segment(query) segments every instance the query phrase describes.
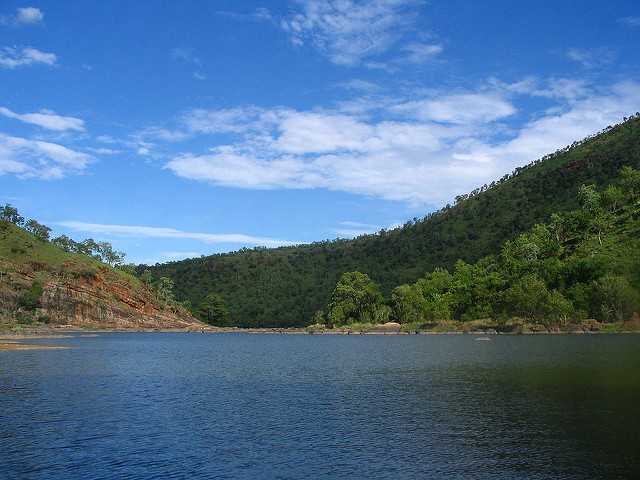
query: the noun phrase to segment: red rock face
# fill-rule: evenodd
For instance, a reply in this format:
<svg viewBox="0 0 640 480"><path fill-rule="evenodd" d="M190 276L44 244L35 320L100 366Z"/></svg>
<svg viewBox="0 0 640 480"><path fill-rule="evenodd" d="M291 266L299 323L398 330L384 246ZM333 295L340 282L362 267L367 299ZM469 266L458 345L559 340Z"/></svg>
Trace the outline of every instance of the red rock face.
<svg viewBox="0 0 640 480"><path fill-rule="evenodd" d="M183 308L170 309L159 306L148 289L143 287L137 288L99 272L91 277L67 278L60 276L49 276L43 284L43 293L40 299L41 306L40 313L48 318L49 323L55 325L70 325L80 327L124 329L186 329L199 328L204 325L194 318ZM12 277L12 284L30 285L36 276L30 272L15 272Z"/></svg>

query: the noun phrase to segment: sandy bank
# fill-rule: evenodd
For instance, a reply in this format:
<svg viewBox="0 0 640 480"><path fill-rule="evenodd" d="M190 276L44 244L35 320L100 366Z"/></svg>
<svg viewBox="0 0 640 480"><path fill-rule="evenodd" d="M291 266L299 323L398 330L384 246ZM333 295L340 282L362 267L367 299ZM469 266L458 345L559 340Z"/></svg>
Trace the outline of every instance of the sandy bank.
<svg viewBox="0 0 640 480"><path fill-rule="evenodd" d="M62 349L67 349L70 347L54 345L35 344L15 343L0 343L0 351L17 350L32 350L53 349L57 350Z"/></svg>

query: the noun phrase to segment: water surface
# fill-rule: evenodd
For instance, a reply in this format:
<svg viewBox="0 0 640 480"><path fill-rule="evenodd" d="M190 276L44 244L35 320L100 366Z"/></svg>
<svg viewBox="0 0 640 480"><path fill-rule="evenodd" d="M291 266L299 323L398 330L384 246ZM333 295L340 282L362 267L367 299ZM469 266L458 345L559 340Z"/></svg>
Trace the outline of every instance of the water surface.
<svg viewBox="0 0 640 480"><path fill-rule="evenodd" d="M474 336L345 336L129 333L41 341L74 347L67 350L0 351L0 479L282 478L411 479L415 478L540 479L640 479L640 335L526 336L499 336L488 342L474 341Z"/></svg>

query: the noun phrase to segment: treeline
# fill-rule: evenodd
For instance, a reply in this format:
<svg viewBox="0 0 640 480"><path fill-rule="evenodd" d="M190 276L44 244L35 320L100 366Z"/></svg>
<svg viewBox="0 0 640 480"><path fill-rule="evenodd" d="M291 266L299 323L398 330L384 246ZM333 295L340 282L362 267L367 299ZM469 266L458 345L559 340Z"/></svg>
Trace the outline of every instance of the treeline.
<svg viewBox="0 0 640 480"><path fill-rule="evenodd" d="M124 252L115 251L109 242L97 242L90 238L77 242L65 235L63 235L50 239L51 228L38 222L34 219L27 220L21 215L17 209L9 204L5 204L4 206L0 206L0 220L8 221L32 234L39 240L43 242L48 242L64 251L68 253L73 253L82 254L114 267L123 265L126 256Z"/></svg>
<svg viewBox="0 0 640 480"><path fill-rule="evenodd" d="M420 219L415 218L399 228L347 240L322 241L293 247L244 249L236 252L155 265L138 267L139 274L148 267L156 277L164 276L175 280L177 298L199 306L212 291L219 294L229 307L229 323L240 326L261 326L282 327L307 325L315 312L326 304L342 273L352 271L367 273L380 287L382 294L388 297L396 286L415 282L427 272L439 267L453 271L458 260L472 263L487 255L497 253L504 242L549 219L552 213L569 211L578 208L578 191L581 185L590 183L603 187L612 182L625 164L640 169L640 119L635 116L621 124L609 127L605 131L520 168L499 180L458 198L455 205L449 205Z"/></svg>
<svg viewBox="0 0 640 480"><path fill-rule="evenodd" d="M378 285L365 274L358 272L345 272L337 284L324 311L317 311L313 321L331 326L358 323L379 323L391 320L406 324L425 325L451 320L465 321L487 319L507 320L515 317L534 323L557 325L593 318L603 322L617 322L629 320L640 307L640 171L624 166L617 182L601 190L592 185L582 185L577 196L578 209L552 215L549 222L535 225L532 229L504 243L498 255L485 257L474 263L458 260L452 270L438 268L425 275L416 282L395 287L388 298L384 297Z"/></svg>

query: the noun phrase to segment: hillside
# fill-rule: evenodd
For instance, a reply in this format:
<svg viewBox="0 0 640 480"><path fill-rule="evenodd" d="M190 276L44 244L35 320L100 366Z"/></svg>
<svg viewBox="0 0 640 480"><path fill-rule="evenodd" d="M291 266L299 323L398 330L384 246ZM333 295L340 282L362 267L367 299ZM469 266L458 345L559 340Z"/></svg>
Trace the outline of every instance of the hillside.
<svg viewBox="0 0 640 480"><path fill-rule="evenodd" d="M78 327L135 329L140 328L187 328L201 326L184 308L164 308L155 297L151 289L134 276L110 267L85 255L66 252L7 221L0 219L0 324L9 327L18 324L46 323L52 325L71 325Z"/></svg>
<svg viewBox="0 0 640 480"><path fill-rule="evenodd" d="M540 223L512 240L507 240L497 254L485 257L472 264L459 260L451 271L439 268L427 273L415 283L397 286L388 298L384 298L376 284L367 275L357 271L344 273L336 286L324 311L314 315L315 329L342 327L361 329L392 320L410 331L429 329L467 331L473 328L507 331L577 331L592 330L627 331L640 329L640 175L640 171L627 166L623 168L617 181L600 190L593 185L583 184L578 193L579 208L562 214L554 213L548 223Z"/></svg>
<svg viewBox="0 0 640 480"><path fill-rule="evenodd" d="M515 237L537 223L547 221L551 213L568 211L577 208L577 193L580 186L589 182L602 187L612 182L624 164L640 168L640 118L636 116L599 134L539 160L467 196L458 198L454 206L449 206L420 220L411 221L400 228L350 240L317 242L312 244L274 249L253 249L158 265L150 268L155 277L166 276L174 280L178 298L198 305L209 292L217 292L225 299L230 311L229 322L236 325L249 326L287 326L308 324L314 312L325 305L333 288L343 272L356 270L365 273L380 285L385 296L398 285L414 282L427 272L437 267L451 268L459 258L469 263L498 252L504 241Z"/></svg>

